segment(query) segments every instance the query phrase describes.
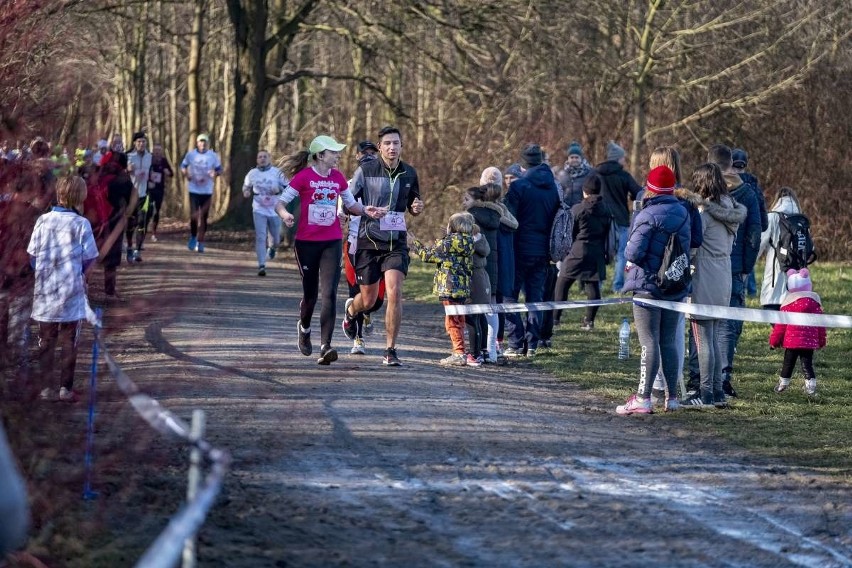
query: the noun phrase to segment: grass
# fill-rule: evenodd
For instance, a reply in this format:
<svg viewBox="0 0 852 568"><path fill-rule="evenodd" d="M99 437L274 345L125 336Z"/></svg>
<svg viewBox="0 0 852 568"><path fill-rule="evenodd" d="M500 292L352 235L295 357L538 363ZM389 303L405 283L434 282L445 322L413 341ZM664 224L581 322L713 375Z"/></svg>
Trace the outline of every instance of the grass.
<svg viewBox="0 0 852 568"><path fill-rule="evenodd" d="M665 420L686 430L710 434L738 445L758 456L779 459L790 465L816 467L840 475L852 475L852 330L828 328L828 347L817 352L814 359L818 383L818 396L808 398L802 390L803 377L794 377L791 389L778 395L774 391L783 356L783 350L768 350L769 325L745 322L735 359L734 384L739 396L729 410L688 411L655 415L654 420ZM630 304L601 307L594 332L588 333L578 330L583 315L579 309L562 315L563 326L556 330L553 349L534 360L537 367L600 396L614 406L634 391L638 383L638 340L634 330L631 341L631 358L625 361L617 359L618 327L623 317L633 318ZM852 315L852 263L818 263L811 267L815 290L822 298L825 314ZM431 293L433 268L413 260L406 284L406 298L421 301L437 301ZM748 307L760 308L757 298L749 298ZM571 299L584 299L574 287ZM764 266L760 262L759 277Z"/></svg>

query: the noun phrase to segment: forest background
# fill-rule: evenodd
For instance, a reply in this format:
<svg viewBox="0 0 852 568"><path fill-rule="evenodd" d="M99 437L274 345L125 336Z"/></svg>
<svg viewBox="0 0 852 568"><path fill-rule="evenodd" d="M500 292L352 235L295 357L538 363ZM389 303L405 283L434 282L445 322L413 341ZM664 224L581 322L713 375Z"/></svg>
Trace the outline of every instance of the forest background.
<svg viewBox="0 0 852 568"><path fill-rule="evenodd" d="M466 0L3 0L0 9L0 138L26 140L37 134L71 149L120 133L126 138L144 126L153 142L162 143L173 166L193 144L196 133L208 132L226 167L214 203L215 216L228 225L248 224L251 211L240 190L245 173L254 165L257 148L269 149L276 159L306 147L312 137L325 132L348 144L340 168L349 176L355 168L354 145L388 123L400 127L404 137L403 159L417 167L428 213L412 223L420 234L438 233L448 214L459 207L462 189L477 184L482 168L516 162L524 142L539 142L558 166L570 141L579 140L593 165L603 160L606 141L614 139L628 150L628 168L641 183L647 171L648 154L657 145L675 145L683 155L685 183L714 142L745 148L771 204L778 187L793 186L813 224L816 244L823 259L852 259L852 105L852 16L847 0L593 0L576 1ZM167 195L166 215L184 216L188 207L185 188L179 179Z"/></svg>

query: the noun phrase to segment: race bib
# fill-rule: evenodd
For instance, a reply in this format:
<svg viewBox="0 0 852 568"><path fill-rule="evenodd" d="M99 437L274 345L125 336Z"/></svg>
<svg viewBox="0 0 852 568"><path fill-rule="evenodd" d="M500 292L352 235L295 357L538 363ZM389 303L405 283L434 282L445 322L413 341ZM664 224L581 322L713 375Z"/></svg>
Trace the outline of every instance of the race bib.
<svg viewBox="0 0 852 568"><path fill-rule="evenodd" d="M404 214L400 212L389 211L385 216L380 219L380 229L384 231L406 231L406 224Z"/></svg>
<svg viewBox="0 0 852 568"><path fill-rule="evenodd" d="M337 219L337 209L335 205L313 203L308 206L308 225L331 226Z"/></svg>

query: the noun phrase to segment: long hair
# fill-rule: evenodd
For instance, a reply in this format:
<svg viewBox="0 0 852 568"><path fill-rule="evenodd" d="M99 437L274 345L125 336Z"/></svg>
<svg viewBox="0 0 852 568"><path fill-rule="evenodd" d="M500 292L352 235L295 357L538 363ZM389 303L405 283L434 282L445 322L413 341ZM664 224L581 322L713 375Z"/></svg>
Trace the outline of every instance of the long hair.
<svg viewBox="0 0 852 568"><path fill-rule="evenodd" d="M726 184L720 168L716 163L706 163L697 167L693 172L692 179L693 191L705 199L719 203L722 196L728 193Z"/></svg>
<svg viewBox="0 0 852 568"><path fill-rule="evenodd" d="M649 164L649 171L661 165L665 165L671 169L675 176L677 187L682 185L681 163L680 156L676 149L670 146L661 146L654 149L650 155Z"/></svg>
<svg viewBox="0 0 852 568"><path fill-rule="evenodd" d="M777 192L775 200L772 206L773 211L777 207L782 199L786 197L792 200L796 206L797 210L802 211L801 206L799 201L794 190L787 186L782 186Z"/></svg>
<svg viewBox="0 0 852 568"><path fill-rule="evenodd" d="M306 150L301 150L286 157L281 164L281 170L286 174L288 178L292 179L298 172L307 167L309 161L311 157L310 152Z"/></svg>

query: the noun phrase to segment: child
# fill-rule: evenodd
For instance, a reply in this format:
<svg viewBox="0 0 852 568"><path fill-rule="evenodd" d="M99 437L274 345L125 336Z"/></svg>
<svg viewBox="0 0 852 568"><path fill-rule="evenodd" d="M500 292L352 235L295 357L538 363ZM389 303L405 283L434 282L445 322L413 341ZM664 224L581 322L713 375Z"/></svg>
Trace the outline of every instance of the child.
<svg viewBox="0 0 852 568"><path fill-rule="evenodd" d="M434 280L433 291L444 305L464 304L470 296L470 284L473 270L472 263L474 248L473 228L475 224L472 214L466 213L456 213L451 216L448 223L445 237L437 241L433 247L426 247L409 232L409 236L412 240L411 247L423 261L437 264ZM464 335L465 315L446 315L445 326L452 343L453 353L440 361L442 365L455 366L467 366L465 350Z"/></svg>
<svg viewBox="0 0 852 568"><path fill-rule="evenodd" d="M87 302L84 275L85 271L98 255L90 223L78 210L82 205L87 193L85 181L80 176L66 176L57 183L57 206L38 219L27 249L31 264L35 270L35 281L32 318L38 323L40 368L45 387L41 392L41 399L51 399L56 345L58 341L62 349L59 400L72 403L78 398L72 389L77 353L77 344L81 322L85 317Z"/></svg>
<svg viewBox="0 0 852 568"><path fill-rule="evenodd" d="M788 388L797 359L801 359L802 368L806 378L804 388L807 395L814 395L816 391L816 379L813 364L814 351L823 348L826 344L826 331L824 327L780 324L775 324L769 338L770 348L785 347L785 353L778 385L773 389L779 393ZM787 295L779 309L783 312L823 314L820 297L813 291L808 269L804 268L798 271L791 269L787 271Z"/></svg>
<svg viewBox="0 0 852 568"><path fill-rule="evenodd" d="M471 259L473 268L471 282L470 302L474 304L489 304L491 299L489 275L486 268L487 258L490 253L490 246L477 224L474 224L472 233L474 240L474 254ZM484 314L472 314L465 317L470 343L470 351L466 355L466 361L469 366L479 367L488 359L490 362L497 362L488 358L488 351L486 346L487 332L486 318Z"/></svg>

